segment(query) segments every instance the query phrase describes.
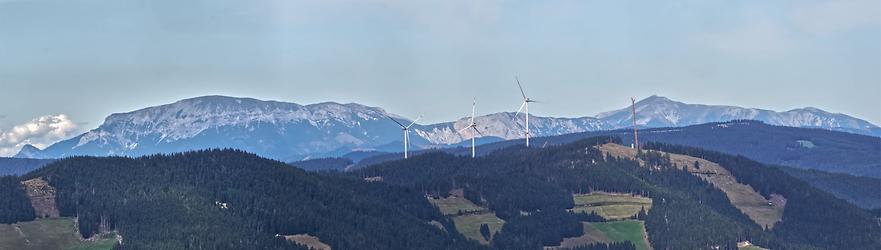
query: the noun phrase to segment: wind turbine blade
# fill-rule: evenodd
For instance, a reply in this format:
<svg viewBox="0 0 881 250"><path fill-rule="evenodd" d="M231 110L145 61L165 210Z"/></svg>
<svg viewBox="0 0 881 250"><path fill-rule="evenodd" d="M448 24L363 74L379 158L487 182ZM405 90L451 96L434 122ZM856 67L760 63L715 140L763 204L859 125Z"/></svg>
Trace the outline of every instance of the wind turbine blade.
<svg viewBox="0 0 881 250"><path fill-rule="evenodd" d="M419 120L423 117L422 116L421 114L418 118L417 116L417 119L413 120L410 124L405 127L405 128L409 128L413 125Z"/></svg>
<svg viewBox="0 0 881 250"><path fill-rule="evenodd" d="M520 114L523 109L527 104L527 102L523 102L523 103L518 110L515 115L515 117Z"/></svg>
<svg viewBox="0 0 881 250"><path fill-rule="evenodd" d="M517 83L522 95L525 101L527 98L520 82L519 83L519 78L515 76L515 79Z"/></svg>
<svg viewBox="0 0 881 250"><path fill-rule="evenodd" d="M481 137L484 136L476 127L472 127L471 128L475 130L473 131L476 131Z"/></svg>
<svg viewBox="0 0 881 250"><path fill-rule="evenodd" d="M403 128L405 128L405 126L393 118L387 115L386 116L386 117L393 121Z"/></svg>
<svg viewBox="0 0 881 250"><path fill-rule="evenodd" d="M475 115L476 109L476 99L477 98L473 99L472 105L472 109L471 122L473 123Z"/></svg>
<svg viewBox="0 0 881 250"><path fill-rule="evenodd" d="M467 126L463 128L458 131L457 132L457 133L461 133L469 128L471 126Z"/></svg>

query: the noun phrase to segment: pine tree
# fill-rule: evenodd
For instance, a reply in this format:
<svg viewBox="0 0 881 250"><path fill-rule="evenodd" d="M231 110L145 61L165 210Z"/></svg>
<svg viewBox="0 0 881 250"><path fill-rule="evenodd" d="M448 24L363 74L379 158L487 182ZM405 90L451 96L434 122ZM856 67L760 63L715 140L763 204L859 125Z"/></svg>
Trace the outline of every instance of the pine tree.
<svg viewBox="0 0 881 250"><path fill-rule="evenodd" d="M486 224L481 224L480 229L479 229L482 236L488 241L492 238L489 237L491 236L489 226Z"/></svg>

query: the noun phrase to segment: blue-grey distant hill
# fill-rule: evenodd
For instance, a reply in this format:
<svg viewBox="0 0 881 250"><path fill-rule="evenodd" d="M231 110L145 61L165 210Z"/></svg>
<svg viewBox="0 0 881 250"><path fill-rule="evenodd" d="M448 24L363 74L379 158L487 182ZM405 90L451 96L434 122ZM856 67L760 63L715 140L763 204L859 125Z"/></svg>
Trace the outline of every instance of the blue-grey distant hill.
<svg viewBox="0 0 881 250"><path fill-rule="evenodd" d="M0 157L0 176L13 175L22 175L45 165L54 161L53 159L38 159L16 158Z"/></svg>

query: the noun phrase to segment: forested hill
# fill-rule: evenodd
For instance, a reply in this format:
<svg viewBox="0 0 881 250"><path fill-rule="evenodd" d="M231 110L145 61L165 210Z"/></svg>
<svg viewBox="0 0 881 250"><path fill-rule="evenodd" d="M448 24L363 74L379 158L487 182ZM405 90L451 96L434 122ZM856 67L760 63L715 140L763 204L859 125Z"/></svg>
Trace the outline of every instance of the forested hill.
<svg viewBox="0 0 881 250"><path fill-rule="evenodd" d="M617 138L592 138L572 143L533 149L517 146L500 149L476 159L442 153L427 153L404 160L385 162L348 173L363 178L381 179L387 183L404 186L442 197L455 190L462 190L465 198L474 203L486 207L506 222L491 243L497 248L508 249L518 246L535 249L556 244L561 240L581 233L571 226L584 218L565 215L573 206L572 194L599 191L639 194L655 200L645 219L645 226L650 242L655 249L705 249L717 246L726 249L733 249L736 242L747 240L770 249L881 249L881 227L867 212L836 198L778 170L747 159L708 151L700 151L663 145L654 145L686 154L708 155L734 174L740 182L750 186L767 198L781 194L787 199L781 222L768 229L759 226L732 204L722 191L695 175L675 167L666 154L654 152L639 155L639 162L603 154L596 146L610 142L620 143ZM547 223L535 223L536 218L545 218Z"/></svg>
<svg viewBox="0 0 881 250"><path fill-rule="evenodd" d="M312 174L276 161L264 159L248 153L228 150L212 150L169 155L134 158L119 158L74 157L57 161L20 179L43 178L57 189L57 204L62 216L77 217L81 234L86 238L99 231L115 230L125 238L119 249L288 249L297 247L278 236L304 234L314 236L335 249L473 249L481 247L465 240L450 227L441 229L450 223L418 192L381 183L369 183L361 180Z"/></svg>

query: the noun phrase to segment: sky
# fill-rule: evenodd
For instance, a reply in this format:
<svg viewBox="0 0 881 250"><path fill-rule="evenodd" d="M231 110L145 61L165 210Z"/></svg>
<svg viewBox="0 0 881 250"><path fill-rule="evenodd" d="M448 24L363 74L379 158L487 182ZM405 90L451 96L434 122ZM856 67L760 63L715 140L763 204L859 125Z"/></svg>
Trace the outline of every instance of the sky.
<svg viewBox="0 0 881 250"><path fill-rule="evenodd" d="M722 104L782 111L809 106L881 123L881 0L730 1L726 0L660 1L418 1L407 0L319 1L158 0L142 1L122 0L88 1L0 0L0 155L8 155L27 142L41 147L99 126L107 115L204 95L227 95L307 104L328 101L379 106L392 113L412 117L425 114L424 123L448 121L468 115L471 98L477 98L479 114L517 110L521 100L513 78L518 75L530 97L544 102L530 107L534 115L572 117L591 116L628 105L630 96L641 98L656 94L687 103Z"/></svg>

